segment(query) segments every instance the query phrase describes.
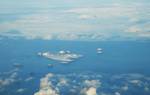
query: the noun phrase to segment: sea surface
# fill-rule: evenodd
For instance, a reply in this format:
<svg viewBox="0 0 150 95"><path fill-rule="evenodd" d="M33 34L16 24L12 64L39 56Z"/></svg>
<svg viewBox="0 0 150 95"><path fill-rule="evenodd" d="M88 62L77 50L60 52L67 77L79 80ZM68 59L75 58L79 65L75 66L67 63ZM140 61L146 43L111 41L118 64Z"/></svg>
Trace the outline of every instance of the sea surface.
<svg viewBox="0 0 150 95"><path fill-rule="evenodd" d="M72 85L77 85L78 83L82 84L84 80L99 79L102 85L97 90L98 95L119 95L118 92L121 95L150 95L150 69L149 71L150 65L150 42L146 41L101 41L97 42L71 41L60 41L54 40L50 41L42 40L36 40L14 39L0 39L0 80L4 80L10 77L12 74L16 73L13 78L16 82L9 82L9 84L5 86L1 85L2 84L0 81L0 95L32 95L39 90L40 80L44 76L49 73L56 75L56 79L53 79L55 85L59 79L60 75L70 80L70 86L67 86L65 90L60 88L60 95L80 95L78 90L74 91L74 93L68 92L69 87L71 89ZM83 55L83 57L77 59L73 62L67 64L63 64L57 61L47 59L37 55L38 52L44 52L48 51L56 53L61 50L68 50L74 53ZM127 91L123 91L118 88L125 85L129 87ZM98 48L103 48L103 53L98 54L96 50ZM139 80L140 84L132 82L131 81ZM48 64L53 64L53 67L48 67ZM77 83L71 83L74 79ZM15 66L14 64L19 64L19 66ZM80 88L82 89L82 85Z"/></svg>

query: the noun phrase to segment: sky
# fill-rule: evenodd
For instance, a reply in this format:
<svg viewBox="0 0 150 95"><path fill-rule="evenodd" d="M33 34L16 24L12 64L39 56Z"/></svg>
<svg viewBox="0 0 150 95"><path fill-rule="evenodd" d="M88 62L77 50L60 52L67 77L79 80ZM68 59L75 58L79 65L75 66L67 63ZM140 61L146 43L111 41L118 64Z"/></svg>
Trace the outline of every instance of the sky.
<svg viewBox="0 0 150 95"><path fill-rule="evenodd" d="M71 40L95 41L118 40L150 40L150 0L12 0L4 0L0 0L0 36L6 36L12 38L22 37L29 40L37 39L46 40Z"/></svg>

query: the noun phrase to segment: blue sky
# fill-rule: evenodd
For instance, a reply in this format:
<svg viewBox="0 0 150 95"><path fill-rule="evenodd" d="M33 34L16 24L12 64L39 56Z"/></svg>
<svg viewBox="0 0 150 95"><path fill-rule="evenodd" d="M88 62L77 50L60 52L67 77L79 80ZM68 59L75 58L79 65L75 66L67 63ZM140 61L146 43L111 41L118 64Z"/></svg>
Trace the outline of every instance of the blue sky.
<svg viewBox="0 0 150 95"><path fill-rule="evenodd" d="M12 1L8 0L0 1L0 35L12 37L23 37L27 39L33 39L54 40L52 39L61 40L90 40L94 41L115 40L150 40L150 1L148 0L83 0L44 0L14 0Z"/></svg>

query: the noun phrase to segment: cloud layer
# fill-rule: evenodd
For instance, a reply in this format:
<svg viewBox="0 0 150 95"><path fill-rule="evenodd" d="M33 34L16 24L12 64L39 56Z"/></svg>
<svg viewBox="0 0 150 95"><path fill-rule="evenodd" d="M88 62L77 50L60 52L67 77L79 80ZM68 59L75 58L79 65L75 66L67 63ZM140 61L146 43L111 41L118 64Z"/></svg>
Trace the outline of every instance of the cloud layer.
<svg viewBox="0 0 150 95"><path fill-rule="evenodd" d="M34 94L35 95L42 95L40 94L49 95L60 95L65 94L70 95L117 95L130 94L141 93L147 95L150 93L150 84L148 83L150 80L147 80L148 76L146 76L139 74L125 74L113 75L101 74L103 75L97 74L86 74L82 73L78 74L74 73L66 74L56 74L48 73L45 77L41 78L39 91Z"/></svg>
<svg viewBox="0 0 150 95"><path fill-rule="evenodd" d="M0 15L4 18L0 21L0 34L4 36L15 37L23 37L27 39L37 39L50 40L54 39L59 40L100 40L129 40L146 39L150 39L150 30L149 25L150 17L149 13L150 8L146 0L134 2L135 1L118 1L110 0L108 3L103 0L99 1L93 1L89 0L85 2L78 0L75 1L71 0L63 0L63 2L59 2L55 1L51 0L35 2L34 0L28 0L29 2L22 1L22 6L13 5L14 3L9 2L5 1L3 5L11 5L7 8L1 6L3 10L2 10ZM51 1L55 2L51 6ZM6 15L6 17L3 17L3 15ZM28 7L25 5L30 5ZM31 5L34 4L34 6Z"/></svg>

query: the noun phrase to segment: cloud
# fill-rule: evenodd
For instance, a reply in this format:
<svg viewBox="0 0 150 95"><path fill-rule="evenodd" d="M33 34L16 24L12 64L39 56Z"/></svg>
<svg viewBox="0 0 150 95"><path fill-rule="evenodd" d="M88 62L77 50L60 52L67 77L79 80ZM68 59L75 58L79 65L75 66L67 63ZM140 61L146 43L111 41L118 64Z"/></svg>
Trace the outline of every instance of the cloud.
<svg viewBox="0 0 150 95"><path fill-rule="evenodd" d="M23 88L20 88L19 90L18 88L16 92L18 93L22 93L27 89Z"/></svg>
<svg viewBox="0 0 150 95"><path fill-rule="evenodd" d="M145 77L143 74L133 73L129 74L125 74L131 78L136 79L140 79Z"/></svg>
<svg viewBox="0 0 150 95"><path fill-rule="evenodd" d="M1 23L0 24L0 34L4 36L15 37L22 37L27 39L31 39L56 40L88 40L92 41L99 40L97 41L106 40L120 40L124 39L126 40L133 39L144 38L148 39L149 37L149 33L141 32L138 31L145 31L145 27L147 32L149 30L148 26L140 26L134 24L146 18L148 22L149 14L148 16L149 11L149 7L142 5L146 3L141 4L133 3L133 1L131 5L121 3L117 3L117 5L114 1L113 3L105 4L101 6L97 6L97 3L92 6L87 5L86 7L74 7L71 5L73 7L62 8L49 9L49 8L35 10L23 15L19 15L16 19L9 21ZM45 4L45 7L47 7L48 3L41 3ZM76 2L78 6L79 3L77 3L82 1L77 1ZM71 2L75 2L75 1L71 1ZM90 2L91 5L91 1L87 1ZM20 13L15 13L18 14Z"/></svg>
<svg viewBox="0 0 150 95"><path fill-rule="evenodd" d="M118 92L115 92L115 95L122 95Z"/></svg>
<svg viewBox="0 0 150 95"><path fill-rule="evenodd" d="M81 90L81 95L97 95L96 88L92 87L88 88L85 88Z"/></svg>
<svg viewBox="0 0 150 95"><path fill-rule="evenodd" d="M148 92L150 91L150 88L146 87L144 87L144 89L147 93Z"/></svg>
<svg viewBox="0 0 150 95"><path fill-rule="evenodd" d="M88 15L84 14L83 15L79 15L79 19L86 19L84 20L89 19L94 19L96 16L95 17L93 16Z"/></svg>
<svg viewBox="0 0 150 95"><path fill-rule="evenodd" d="M141 32L141 29L139 27L135 26L130 26L132 27L128 27L130 28L126 31L136 33L137 32Z"/></svg>
<svg viewBox="0 0 150 95"><path fill-rule="evenodd" d="M98 80L86 80L84 81L84 85L85 87L81 90L80 94L81 92L81 95L97 95L97 88L101 86L101 82Z"/></svg>
<svg viewBox="0 0 150 95"><path fill-rule="evenodd" d="M60 15L60 17L58 17L54 15L48 14L50 13L47 13L43 14L37 14L24 16L19 19L15 21L2 24L0 24L0 27L1 31L5 31L8 33L2 32L1 34L8 36L13 36L12 33L10 34L6 31L14 32L11 30L16 30L20 32L18 35L16 33L15 36L19 36L24 37L27 39L40 39L49 40L53 39L68 40L77 40L80 34L83 34L79 32L82 31L87 31L91 30L96 26L85 24L78 24L73 22L67 21L66 22L66 18L65 18ZM58 20L55 20L56 19Z"/></svg>
<svg viewBox="0 0 150 95"><path fill-rule="evenodd" d="M101 86L101 82L98 80L85 80L84 83L87 87L96 87L96 88Z"/></svg>
<svg viewBox="0 0 150 95"><path fill-rule="evenodd" d="M46 74L45 77L41 78L40 84L40 88L38 92L33 95L38 95L42 94L47 95L59 95L68 93L71 95L121 95L124 93L130 93L130 91L134 89L137 92L143 93L143 91L147 93L149 93L149 87L150 85L147 83L149 83L148 79L147 81L145 80L147 77L141 74L119 74L118 76L122 77L120 78L115 78L113 81L112 78L114 78L114 75L102 74L104 78L100 79L99 74L89 73L83 73L77 74L79 73L60 74L56 74L48 73L50 74ZM136 84L139 83L140 80L140 88L144 88L143 89L139 89L139 85ZM103 81L102 83L100 82ZM137 81L138 79L138 83ZM84 77L85 76L87 77Z"/></svg>
<svg viewBox="0 0 150 95"><path fill-rule="evenodd" d="M25 79L25 82L28 82L34 79L34 77L29 77Z"/></svg>
<svg viewBox="0 0 150 95"><path fill-rule="evenodd" d="M140 80L130 80L129 82L133 84L138 85L140 86L141 82Z"/></svg>
<svg viewBox="0 0 150 95"><path fill-rule="evenodd" d="M120 88L124 91L126 91L130 88L126 85Z"/></svg>
<svg viewBox="0 0 150 95"><path fill-rule="evenodd" d="M57 84L57 86L68 86L69 84L68 85L68 80L65 78L61 78Z"/></svg>
<svg viewBox="0 0 150 95"><path fill-rule="evenodd" d="M0 89L4 89L5 91L5 88L9 87L11 85L20 80L19 78L18 80L18 70L15 69L7 72L5 72L1 73L0 82ZM7 76L7 77L6 78L6 76Z"/></svg>
<svg viewBox="0 0 150 95"><path fill-rule="evenodd" d="M116 19L114 18L119 17L124 15L125 16L129 16L135 13L136 12L137 12L136 8L135 7L127 6L108 6L106 7L101 7L97 8L99 7L93 8L77 8L71 9L66 11L66 13L71 13L69 14L73 13L76 14L80 17L82 17L82 16L86 18L89 18L90 20L91 17L96 18L111 19L112 18Z"/></svg>
<svg viewBox="0 0 150 95"><path fill-rule="evenodd" d="M41 78L40 83L40 88L38 92L34 93L34 95L59 95L58 89L57 91L55 88L54 88L52 83L50 83L52 82L48 80L54 76L52 73L48 73L45 77Z"/></svg>

